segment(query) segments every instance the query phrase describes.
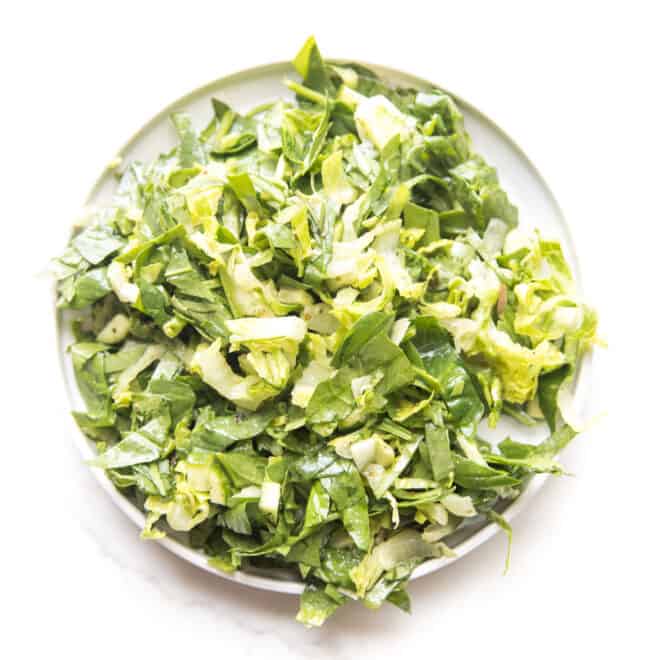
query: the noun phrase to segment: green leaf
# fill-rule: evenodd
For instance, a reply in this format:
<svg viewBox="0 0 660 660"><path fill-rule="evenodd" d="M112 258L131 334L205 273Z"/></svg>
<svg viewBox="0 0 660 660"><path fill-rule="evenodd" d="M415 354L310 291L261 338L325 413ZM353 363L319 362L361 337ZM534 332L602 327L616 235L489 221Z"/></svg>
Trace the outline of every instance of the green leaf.
<svg viewBox="0 0 660 660"><path fill-rule="evenodd" d="M165 290L158 285L154 285L143 279L138 281L138 285L140 292L140 301L141 307L145 314L153 318L159 324L163 324L169 319L169 315L167 311L168 299Z"/></svg>
<svg viewBox="0 0 660 660"><path fill-rule="evenodd" d="M424 231L423 235L418 244L422 246L431 244L440 239L440 220L438 212L433 209L423 207L408 201L403 210L404 224L405 229L419 229Z"/></svg>
<svg viewBox="0 0 660 660"><path fill-rule="evenodd" d="M330 126L330 109L327 103L321 112L311 111L305 111L298 109L285 112L281 129L282 141L282 150L287 159L291 162L296 171L293 182L307 173L314 164L320 154Z"/></svg>
<svg viewBox="0 0 660 660"><path fill-rule="evenodd" d="M125 241L114 233L110 227L102 225L96 225L87 228L72 240L72 244L81 255L90 263L96 265L100 263L106 258L117 251L124 246Z"/></svg>
<svg viewBox="0 0 660 660"><path fill-rule="evenodd" d="M514 486L520 483L519 479L515 478L505 471L495 469L488 466L481 465L469 459L464 458L457 454L453 454L453 460L455 467L455 471L454 478L456 483L464 488L478 490L486 490L496 488L502 486Z"/></svg>
<svg viewBox="0 0 660 660"><path fill-rule="evenodd" d="M433 424L426 424L425 431L425 441L428 451L434 481L441 482L451 475L454 466L450 449L449 435L447 429L443 427L438 427Z"/></svg>
<svg viewBox="0 0 660 660"><path fill-rule="evenodd" d="M107 269L104 267L99 267L88 271L76 278L73 285L73 293L69 302L66 306L75 309L82 309L94 303L107 295L112 290L107 277Z"/></svg>
<svg viewBox="0 0 660 660"><path fill-rule="evenodd" d="M557 418L558 412L557 399L560 388L572 370L569 365L565 365L556 370L546 374L542 374L539 378L538 395L539 404L550 430L554 432L557 424Z"/></svg>
<svg viewBox="0 0 660 660"><path fill-rule="evenodd" d="M416 334L410 343L414 350L413 355L430 377L430 383L446 403L449 414L448 422L466 435L474 436L477 424L484 414L484 407L465 364L454 348L450 334L431 317L418 317L415 322Z"/></svg>
<svg viewBox="0 0 660 660"><path fill-rule="evenodd" d="M320 383L316 388L306 408L308 421L313 424L324 424L335 423L348 417L355 407L351 386L353 375L350 370L345 369L338 371L335 376Z"/></svg>
<svg viewBox="0 0 660 660"><path fill-rule="evenodd" d="M217 129L210 138L210 151L215 156L222 156L238 154L256 143L257 138L253 121L245 118L232 111L228 105L214 97L212 103L218 125Z"/></svg>
<svg viewBox="0 0 660 660"><path fill-rule="evenodd" d="M312 528L327 521L330 511L330 497L328 493L322 486L320 481L316 481L310 490L305 511L304 528Z"/></svg>
<svg viewBox="0 0 660 660"><path fill-rule="evenodd" d="M169 244L177 239L186 235L185 227L181 225L177 225L144 242L139 242L134 246L120 253L115 259L115 261L125 264L132 262L140 256L146 253L155 247Z"/></svg>
<svg viewBox="0 0 660 660"><path fill-rule="evenodd" d="M298 622L302 623L308 627L317 627L322 625L336 610L343 602L345 598L337 600L331 597L323 591L312 585L307 585L300 599L300 608L296 618Z"/></svg>
<svg viewBox="0 0 660 660"><path fill-rule="evenodd" d="M221 452L217 455L222 466L229 475L236 487L240 488L251 484L260 485L263 483L267 460L260 456L244 454Z"/></svg>
<svg viewBox="0 0 660 660"><path fill-rule="evenodd" d="M159 458L161 451L160 446L151 439L144 433L137 432L130 433L117 444L109 448L102 454L96 458L89 462L91 466L107 469L118 468L151 462Z"/></svg>
<svg viewBox="0 0 660 660"><path fill-rule="evenodd" d="M376 589L371 598L373 606L379 606L395 588L399 586L405 580L420 561L429 557L440 556L440 552L437 547L425 540L419 532L412 529L406 529L395 534L388 539L376 545L351 572L351 577L355 585L358 595L363 597L377 585L380 577L384 573L399 569L401 574L395 579L391 589L387 589L386 583L381 583Z"/></svg>
<svg viewBox="0 0 660 660"><path fill-rule="evenodd" d="M314 37L309 37L293 61L293 65L302 78L305 85L313 90L324 93L333 93L334 87L329 77L322 57L316 43Z"/></svg>
<svg viewBox="0 0 660 660"><path fill-rule="evenodd" d="M190 116L185 113L177 112L172 114L171 119L179 137L180 143L178 150L178 155L181 166L185 168L190 167L198 163L204 163L206 159L203 149L198 136L193 127Z"/></svg>
<svg viewBox="0 0 660 660"><path fill-rule="evenodd" d="M251 439L259 435L266 429L277 413L275 407L269 407L255 413L239 413L217 417L212 414L199 417L190 438L191 447L211 451L224 451L238 441Z"/></svg>
<svg viewBox="0 0 660 660"><path fill-rule="evenodd" d="M330 526L325 526L318 531L294 543L286 556L287 561L295 563L301 566L321 568L321 548L324 545L331 530Z"/></svg>
<svg viewBox="0 0 660 660"><path fill-rule="evenodd" d="M183 418L192 413L196 400L196 396L192 387L187 383L181 379L169 380L162 378L149 382L148 392L163 398L168 403L172 420L175 424Z"/></svg>
<svg viewBox="0 0 660 660"><path fill-rule="evenodd" d="M389 339L388 333L393 321L392 316L378 311L363 317L353 325L333 359L333 365L338 366L351 367L354 372L370 375L380 370L382 377L375 388L380 394L385 395L407 385L415 379L416 373L404 352Z"/></svg>
<svg viewBox="0 0 660 660"><path fill-rule="evenodd" d="M490 454L486 457L489 462L514 467L519 467L534 472L548 472L558 474L563 473L563 468L555 459L556 455L576 437L577 433L570 425L566 424L553 433L543 442L537 445L517 442L507 438L499 444L501 455Z"/></svg>
<svg viewBox="0 0 660 660"><path fill-rule="evenodd" d="M78 389L85 403L87 410L90 419L96 420L98 426L110 426L113 422L110 391L105 371L105 356L103 352L108 348L104 344L88 342L76 343L70 348L71 352L75 376Z"/></svg>
<svg viewBox="0 0 660 660"><path fill-rule="evenodd" d="M393 315L382 312L374 312L361 318L352 326L335 353L332 362L333 366L338 367L352 364L352 362L360 353L371 339L377 336L388 332L393 322Z"/></svg>
<svg viewBox="0 0 660 660"><path fill-rule="evenodd" d="M358 548L362 550L367 550L371 542L367 496L360 476L354 465L344 461L342 465L344 471L339 474L321 478L321 484L328 494L339 512L344 526Z"/></svg>
<svg viewBox="0 0 660 660"><path fill-rule="evenodd" d="M339 513L346 530L359 549L367 550L371 542L367 496L360 475L353 463L327 450L314 456L302 457L292 466L290 476L295 481L306 481L318 479L321 487L327 494ZM327 509L327 502L320 491L312 489L308 506L309 514L306 514L306 526L316 525L325 518L324 513Z"/></svg>
<svg viewBox="0 0 660 660"><path fill-rule="evenodd" d="M250 175L245 172L240 174L232 175L228 177L228 184L234 192L241 203L247 211L259 212L260 208L260 204L257 198L257 194Z"/></svg>

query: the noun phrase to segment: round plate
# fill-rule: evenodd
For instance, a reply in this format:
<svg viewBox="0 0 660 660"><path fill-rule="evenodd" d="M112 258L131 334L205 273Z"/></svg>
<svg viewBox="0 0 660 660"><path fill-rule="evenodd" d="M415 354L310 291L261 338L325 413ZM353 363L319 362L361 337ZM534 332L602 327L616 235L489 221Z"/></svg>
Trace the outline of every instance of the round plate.
<svg viewBox="0 0 660 660"><path fill-rule="evenodd" d="M558 239L562 244L578 285L580 280L576 255L567 224L551 191L529 159L507 134L485 115L450 91L464 115L467 128L472 137L475 150L497 168L503 187L520 210L521 225L529 225L530 218L543 234ZM210 99L217 96L239 111L246 111L266 101L293 96L281 82L296 75L289 63L276 63L250 69L222 78L183 97L163 110L138 131L118 152L125 162L136 160L147 161L174 146L176 138L168 117L174 110L186 110L198 127L204 126L211 115ZM219 572L209 566L205 554L188 547L174 538L166 537L157 541L176 555L201 568L235 582L262 589L288 593L301 593L304 586L302 582L273 573L238 571L230 574ZM480 521L457 531L448 541L455 553L454 558L434 559L421 564L412 574L412 580L448 565L492 537L499 530L496 525ZM58 348L62 370L72 410L84 410L84 404L78 392L71 362L65 350L74 341L66 315L60 312L57 316ZM121 510L141 528L144 524L144 514L118 491L102 470L93 468L95 477ZM108 169L102 173L89 195L86 204L92 206L108 204L116 186L114 172ZM365 64L389 82L404 87L429 88L438 86L403 72L371 64ZM543 484L548 475L538 475L530 480L519 497L501 511L508 521L523 509ZM84 459L95 457L95 447L72 422L73 437ZM512 432L519 437L530 438L529 427L518 428L508 420L501 420L495 436L501 438ZM585 360L576 379L576 405L580 406L589 365ZM540 439L544 434L543 429L532 429L532 435ZM483 429L483 435L488 436L488 429Z"/></svg>

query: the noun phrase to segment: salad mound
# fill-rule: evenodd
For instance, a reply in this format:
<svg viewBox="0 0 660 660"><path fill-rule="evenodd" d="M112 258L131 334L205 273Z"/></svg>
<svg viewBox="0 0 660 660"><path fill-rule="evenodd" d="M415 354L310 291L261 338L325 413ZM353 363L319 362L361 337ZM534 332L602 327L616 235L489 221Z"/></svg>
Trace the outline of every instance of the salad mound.
<svg viewBox="0 0 660 660"><path fill-rule="evenodd" d="M489 519L511 532L500 512L536 472L562 473L556 454L577 435L569 407L571 387L580 358L596 341L596 313L577 298L570 269L557 242L518 227L518 211L500 185L495 169L475 152L457 104L442 89L394 89L362 65L324 61L311 37L293 61L302 81L286 81L290 98L266 103L243 114L214 98L210 122L199 130L184 112L171 115L179 144L148 163L125 163L112 204L93 212L54 264L59 307L70 311L76 341L69 349L85 410L73 413L82 431L97 444L98 456L91 462L146 513L143 539L172 535L208 555L209 563L220 571L266 569L292 571L306 584L297 619L318 626L349 598L375 609L387 601L409 612L406 582L420 562L452 555L452 535L465 526ZM503 417L549 428L541 444L505 438L494 446L483 437Z"/></svg>

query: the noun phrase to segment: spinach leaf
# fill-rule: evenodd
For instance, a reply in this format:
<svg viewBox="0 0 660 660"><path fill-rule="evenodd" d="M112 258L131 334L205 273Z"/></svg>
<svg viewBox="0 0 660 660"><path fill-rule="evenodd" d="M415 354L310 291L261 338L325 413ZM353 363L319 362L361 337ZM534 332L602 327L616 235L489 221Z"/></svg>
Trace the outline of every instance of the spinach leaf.
<svg viewBox="0 0 660 660"><path fill-rule="evenodd" d="M215 416L212 412L199 417L190 437L190 443L192 448L214 451L224 451L237 442L254 438L260 434L266 429L277 413L275 407L270 407L255 413L238 413L233 415Z"/></svg>
<svg viewBox="0 0 660 660"><path fill-rule="evenodd" d="M448 331L441 327L435 319L428 317L419 317L415 322L416 334L407 347L409 357L420 365L431 378L430 382L445 402L448 410L448 423L467 436L473 436L476 432L476 426L484 414L484 407L464 362L454 348L451 336Z"/></svg>

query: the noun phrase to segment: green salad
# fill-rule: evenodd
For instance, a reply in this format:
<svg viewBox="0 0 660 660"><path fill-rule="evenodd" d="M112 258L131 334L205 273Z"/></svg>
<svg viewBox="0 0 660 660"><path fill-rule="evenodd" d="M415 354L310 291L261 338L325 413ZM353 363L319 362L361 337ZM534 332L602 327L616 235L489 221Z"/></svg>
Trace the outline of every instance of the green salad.
<svg viewBox="0 0 660 660"><path fill-rule="evenodd" d="M376 609L386 601L409 612L406 583L415 568L431 558L452 557L452 534L489 520L512 532L500 512L537 472L562 473L556 454L577 434L569 412L571 384L582 355L597 341L595 312L580 301L559 243L518 227L518 211L499 184L496 170L475 152L457 104L442 89L394 89L363 65L325 62L310 38L293 61L301 82L285 81L291 100L271 100L243 114L214 98L209 124L198 128L184 112L171 115L179 144L148 163L123 163L114 200L77 228L63 255L54 262L59 307L70 311L76 341L69 349L85 411L72 413L83 432L97 444L98 456L91 462L146 513L143 539L172 535L206 554L215 569L287 572L306 584L297 620L318 626L349 598ZM521 438L502 437L493 445L482 436L504 416L516 419ZM524 442L526 425L547 425L547 439L539 444Z"/></svg>

